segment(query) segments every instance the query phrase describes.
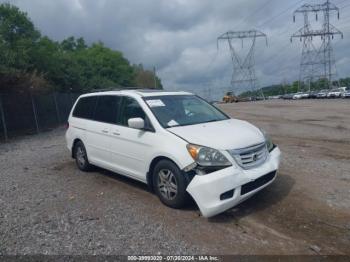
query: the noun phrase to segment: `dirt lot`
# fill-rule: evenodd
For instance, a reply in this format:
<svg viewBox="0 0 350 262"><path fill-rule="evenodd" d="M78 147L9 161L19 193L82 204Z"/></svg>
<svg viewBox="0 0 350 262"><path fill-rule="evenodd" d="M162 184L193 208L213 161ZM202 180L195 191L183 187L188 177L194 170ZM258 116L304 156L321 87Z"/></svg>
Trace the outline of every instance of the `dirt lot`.
<svg viewBox="0 0 350 262"><path fill-rule="evenodd" d="M189 254L207 253L214 254L350 254L350 101L327 100L323 101L272 101L221 105L222 109L234 117L247 120L266 130L284 153L279 176L273 184L239 206L211 219L200 217L197 207L193 205L184 210L169 209L160 203L155 195L149 193L144 185L103 170L86 173L79 172L65 147L63 129L36 136L24 138L0 146L0 254Z"/></svg>

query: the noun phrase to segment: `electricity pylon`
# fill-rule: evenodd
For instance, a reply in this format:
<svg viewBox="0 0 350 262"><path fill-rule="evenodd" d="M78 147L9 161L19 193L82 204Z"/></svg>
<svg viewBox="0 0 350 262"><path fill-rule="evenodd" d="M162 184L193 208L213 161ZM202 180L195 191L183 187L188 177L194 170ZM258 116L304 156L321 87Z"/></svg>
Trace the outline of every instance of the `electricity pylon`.
<svg viewBox="0 0 350 262"><path fill-rule="evenodd" d="M248 31L229 31L223 34L217 38L217 44L219 47L219 41L223 40L227 40L229 47L231 55L233 66L233 71L231 83L232 92L236 93L242 91L253 91L257 90L257 78L255 72L255 50L256 38L260 37L264 37L267 45L267 36L263 33L259 31L255 30L250 30ZM250 39L250 47L248 52L246 56L242 59L238 52L234 47L234 43L237 39L241 40L243 49L243 39Z"/></svg>
<svg viewBox="0 0 350 262"><path fill-rule="evenodd" d="M332 12L336 12L339 20L339 8L327 0L325 3L312 5L308 4L305 4L296 10L293 15L294 22L297 14L302 14L304 17L304 26L291 36L291 42L293 38L299 38L303 42L302 55L300 64L299 83L299 90L302 83L307 83L310 91L310 86L313 81L323 79L326 81L328 88L332 88L332 82L336 75L335 60L331 43L335 35L340 35L342 39L344 34L330 23L330 15ZM319 12L323 12L323 20L322 29L312 30L309 19L309 13L314 13L317 21ZM317 37L321 37L321 44L318 48L313 41Z"/></svg>

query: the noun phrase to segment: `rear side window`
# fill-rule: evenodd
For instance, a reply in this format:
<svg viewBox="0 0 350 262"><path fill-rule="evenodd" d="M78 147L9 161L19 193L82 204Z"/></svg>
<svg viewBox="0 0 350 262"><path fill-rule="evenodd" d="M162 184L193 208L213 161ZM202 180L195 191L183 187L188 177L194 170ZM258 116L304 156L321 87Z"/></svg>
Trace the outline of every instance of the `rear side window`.
<svg viewBox="0 0 350 262"><path fill-rule="evenodd" d="M80 98L73 112L73 116L75 117L88 119L92 119L93 115L97 100L97 97L95 96L92 96L88 97L84 97Z"/></svg>
<svg viewBox="0 0 350 262"><path fill-rule="evenodd" d="M117 121L118 115L118 109L120 104L121 98L117 96L98 96L98 99L96 108L94 116L94 120L109 123L116 124L119 122Z"/></svg>

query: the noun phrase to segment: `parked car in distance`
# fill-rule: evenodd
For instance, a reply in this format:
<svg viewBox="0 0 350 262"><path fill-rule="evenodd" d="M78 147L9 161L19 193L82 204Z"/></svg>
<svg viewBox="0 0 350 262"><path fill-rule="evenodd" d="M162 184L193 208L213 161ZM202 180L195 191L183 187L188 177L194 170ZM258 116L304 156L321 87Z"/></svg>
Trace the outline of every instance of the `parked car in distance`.
<svg viewBox="0 0 350 262"><path fill-rule="evenodd" d="M350 90L343 92L342 97L345 98L350 98Z"/></svg>
<svg viewBox="0 0 350 262"><path fill-rule="evenodd" d="M296 94L292 93L290 94L284 94L282 97L282 99L289 100L294 98L292 97Z"/></svg>
<svg viewBox="0 0 350 262"><path fill-rule="evenodd" d="M187 203L190 194L197 204L203 216L210 217L229 209L247 199L273 182L276 176L280 160L280 150L263 131L245 121L231 118L201 98L190 93L142 90L125 90L93 93L80 96L73 107L69 116L66 134L67 146L79 169L87 172L93 164L147 184L165 205L174 208L180 208Z"/></svg>
<svg viewBox="0 0 350 262"><path fill-rule="evenodd" d="M339 98L343 96L341 95L345 92L341 89L332 89L334 90L330 90L327 94L327 98Z"/></svg>
<svg viewBox="0 0 350 262"><path fill-rule="evenodd" d="M328 98L327 97L328 91L326 90L322 90L318 92L316 96L318 99Z"/></svg>
<svg viewBox="0 0 350 262"><path fill-rule="evenodd" d="M238 101L241 102L248 102L252 101L252 98L250 97L238 97Z"/></svg>
<svg viewBox="0 0 350 262"><path fill-rule="evenodd" d="M302 97L302 93L297 93L293 95L292 99L295 100L303 98Z"/></svg>
<svg viewBox="0 0 350 262"><path fill-rule="evenodd" d="M274 95L276 96L268 96L269 101L270 100L275 99L279 99L283 96L279 95Z"/></svg>
<svg viewBox="0 0 350 262"><path fill-rule="evenodd" d="M301 98L304 99L308 99L309 97L309 93L307 92L305 92L301 94Z"/></svg>
<svg viewBox="0 0 350 262"><path fill-rule="evenodd" d="M308 93L308 97L309 99L313 99L317 98L318 91L311 91Z"/></svg>
<svg viewBox="0 0 350 262"><path fill-rule="evenodd" d="M294 100L299 99L304 99L309 97L309 94L307 93L301 92L299 92L295 94L294 93L293 98Z"/></svg>
<svg viewBox="0 0 350 262"><path fill-rule="evenodd" d="M264 100L264 97L258 96L252 96L250 99L250 101L260 101Z"/></svg>

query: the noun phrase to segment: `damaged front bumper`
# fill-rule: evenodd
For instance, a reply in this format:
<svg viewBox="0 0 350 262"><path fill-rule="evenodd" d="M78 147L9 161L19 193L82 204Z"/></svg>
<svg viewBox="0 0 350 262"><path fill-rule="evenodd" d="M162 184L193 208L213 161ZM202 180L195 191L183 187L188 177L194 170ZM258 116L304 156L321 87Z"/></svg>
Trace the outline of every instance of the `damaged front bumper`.
<svg viewBox="0 0 350 262"><path fill-rule="evenodd" d="M214 216L227 210L242 202L273 182L276 176L280 161L281 152L277 146L269 154L269 156L263 164L253 169L245 170L237 166L233 166L205 175L195 175L187 187L187 191L193 198L197 204L203 216L208 217Z"/></svg>

